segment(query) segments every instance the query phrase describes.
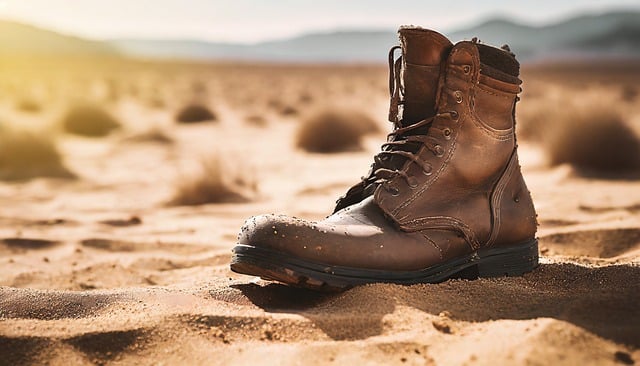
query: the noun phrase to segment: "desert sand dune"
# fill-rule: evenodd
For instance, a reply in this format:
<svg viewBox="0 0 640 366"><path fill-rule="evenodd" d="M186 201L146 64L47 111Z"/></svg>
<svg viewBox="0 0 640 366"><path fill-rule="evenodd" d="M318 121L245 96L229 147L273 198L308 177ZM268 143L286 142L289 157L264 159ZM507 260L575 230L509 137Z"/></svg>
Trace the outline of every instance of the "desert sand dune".
<svg viewBox="0 0 640 366"><path fill-rule="evenodd" d="M155 78L116 77L103 101L123 127L102 138L76 137L49 125L64 111L64 96L55 94L38 112L19 112L6 95L0 101L0 117L25 122L23 127L50 126L66 166L77 177L68 179L37 177L28 180L0 182L0 365L67 364L377 364L393 365L632 364L640 360L640 182L631 177L589 177L569 165L548 166L543 142L527 135L520 143L521 162L539 214L541 265L534 271L518 278L452 279L443 283L406 286L373 284L333 294L311 292L232 273L229 263L237 232L245 219L254 214L274 212L317 220L331 212L335 199L367 169L385 136L381 131L364 137L359 146L336 154L305 153L295 145L296 132L307 114L326 104L344 106L344 101L375 119L383 132L390 127L383 122L388 105L383 67L312 66L290 69L274 67L160 66ZM175 202L183 183L211 173L199 163L214 156L222 163L215 174L249 200L244 203L212 203L192 206ZM593 94L615 99L620 85L591 84L587 87L564 86L559 83L540 91L535 81L524 93L522 103L545 103L568 94L567 87L586 97ZM176 110L196 100L215 112L215 121L183 125L175 122ZM619 102L631 129L638 130L640 114L637 103ZM544 83L544 71L531 72L531 79ZM260 123L246 119L251 115L261 117ZM162 82L163 72L175 78Z"/></svg>

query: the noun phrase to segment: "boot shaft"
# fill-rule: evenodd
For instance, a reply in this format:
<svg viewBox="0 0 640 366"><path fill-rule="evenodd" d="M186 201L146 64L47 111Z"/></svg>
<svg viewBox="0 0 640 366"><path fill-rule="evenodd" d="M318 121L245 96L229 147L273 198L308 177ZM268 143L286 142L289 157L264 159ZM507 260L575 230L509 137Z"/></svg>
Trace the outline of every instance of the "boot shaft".
<svg viewBox="0 0 640 366"><path fill-rule="evenodd" d="M389 53L389 87L390 95L389 120L394 123L394 129L405 127L434 116L436 112L436 101L439 82L443 63L453 45L446 37L434 31L417 27L401 27L398 32L401 45L392 47ZM372 195L375 189L373 172L383 166L388 168L399 169L403 165L405 158L396 156L382 164L377 160L372 164L369 172L361 181L350 188L347 193L337 200L334 212L357 203ZM425 126L414 131L414 133L426 133L429 127ZM415 145L405 147L408 151L414 152L420 147ZM401 49L401 56L396 61L395 54L396 49Z"/></svg>
<svg viewBox="0 0 640 366"><path fill-rule="evenodd" d="M401 45L402 54L394 71L401 81L392 94L390 121L401 121L403 126L410 125L426 118L432 117L436 112L436 98L442 65L453 45L446 37L434 31L417 27L401 27L398 32ZM393 103L402 103L402 108L399 112Z"/></svg>
<svg viewBox="0 0 640 366"><path fill-rule="evenodd" d="M517 237L531 237L536 230L535 214L517 162L514 122L514 110L520 83L518 78L519 64L510 52L473 42L464 41L457 44L450 51L444 66L437 98L437 115L430 126L424 146L416 153L418 163L408 160L400 173L377 188L374 197L379 207L405 231L417 231L431 229L456 230L474 247L490 244L500 236L495 227L502 221L500 212L505 192L509 186L510 194L518 195L523 204L508 208L525 218L521 231L513 234Z"/></svg>

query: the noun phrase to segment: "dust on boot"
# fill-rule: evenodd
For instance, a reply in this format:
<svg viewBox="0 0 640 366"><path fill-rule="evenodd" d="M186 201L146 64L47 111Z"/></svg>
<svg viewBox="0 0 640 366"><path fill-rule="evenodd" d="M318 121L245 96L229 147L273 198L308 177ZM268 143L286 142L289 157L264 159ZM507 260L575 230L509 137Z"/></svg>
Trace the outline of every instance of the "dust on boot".
<svg viewBox="0 0 640 366"><path fill-rule="evenodd" d="M406 284L439 282L454 276L471 274L484 277L522 274L532 270L538 265L537 227L535 210L518 164L514 111L520 89L519 64L510 52L475 42L463 41L453 45L443 36L433 31L413 27L399 29L403 55L397 60L393 60L393 47L390 53L391 120L396 126L374 161L370 174L339 200L334 213L323 220L314 222L278 215L263 215L250 218L241 230L231 263L233 271L298 286L321 290L339 290L366 283L383 282Z"/></svg>

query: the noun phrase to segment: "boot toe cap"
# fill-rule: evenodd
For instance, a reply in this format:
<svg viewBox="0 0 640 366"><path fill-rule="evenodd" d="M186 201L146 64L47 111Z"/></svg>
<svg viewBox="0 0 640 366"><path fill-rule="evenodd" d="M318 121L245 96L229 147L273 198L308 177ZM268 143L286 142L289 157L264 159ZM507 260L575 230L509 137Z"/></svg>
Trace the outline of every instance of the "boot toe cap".
<svg viewBox="0 0 640 366"><path fill-rule="evenodd" d="M342 220L325 220L318 222L310 221L279 215L268 214L253 217L247 220L241 230L237 244L270 250L281 255L318 264L360 268L388 270L408 270L420 268L433 262L439 257L435 248L426 244L423 236L416 233L402 233L390 227L381 227L371 223L363 224L356 224L343 218Z"/></svg>
<svg viewBox="0 0 640 366"><path fill-rule="evenodd" d="M313 223L308 221L281 215L266 214L248 218L242 227L238 239L238 244L243 245L248 245L287 252L304 242L301 238L301 233L307 230L312 230Z"/></svg>

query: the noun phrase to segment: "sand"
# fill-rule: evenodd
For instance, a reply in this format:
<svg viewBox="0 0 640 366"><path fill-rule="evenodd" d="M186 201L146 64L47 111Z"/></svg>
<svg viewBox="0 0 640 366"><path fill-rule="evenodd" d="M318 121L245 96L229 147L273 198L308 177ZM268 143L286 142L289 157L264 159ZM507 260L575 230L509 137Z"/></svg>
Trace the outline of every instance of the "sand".
<svg viewBox="0 0 640 366"><path fill-rule="evenodd" d="M583 178L567 166L546 167L542 150L534 144L520 143L521 162L539 214L540 268L521 277L447 281L443 283L407 286L376 284L354 288L339 294L315 293L232 273L228 266L238 229L247 217L261 213L276 212L317 220L329 213L336 198L365 172L384 135L368 137L363 151L331 155L307 154L295 149L292 140L297 123L295 117L270 117L269 128L249 126L238 128L243 116L231 107L219 105L220 123L176 127L169 111L153 111L122 101L117 112L140 124L102 140L65 137L60 141L68 166L82 178L77 180L37 179L21 183L0 183L0 365L57 364L262 364L269 365L370 364L399 365L535 365L632 364L640 360L640 181ZM258 181L260 195L250 203L177 207L167 206L177 182L195 172L197 157L218 155ZM140 142L130 138L152 121L169 132L175 143ZM385 117L385 98L381 92L369 112Z"/></svg>

